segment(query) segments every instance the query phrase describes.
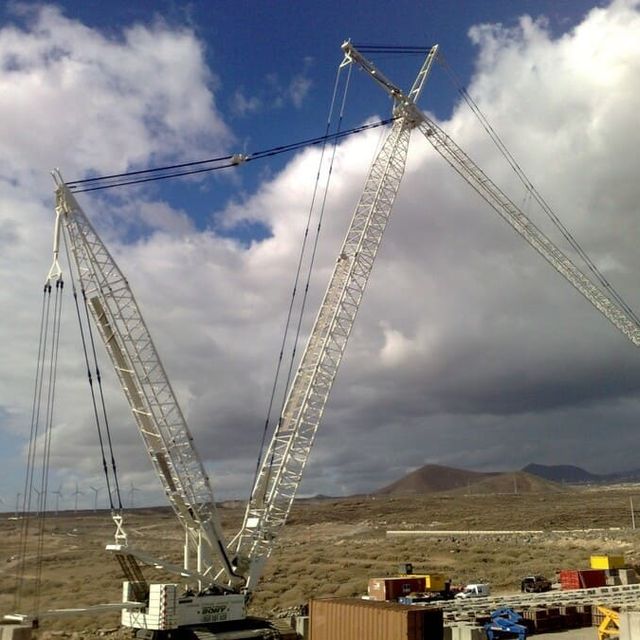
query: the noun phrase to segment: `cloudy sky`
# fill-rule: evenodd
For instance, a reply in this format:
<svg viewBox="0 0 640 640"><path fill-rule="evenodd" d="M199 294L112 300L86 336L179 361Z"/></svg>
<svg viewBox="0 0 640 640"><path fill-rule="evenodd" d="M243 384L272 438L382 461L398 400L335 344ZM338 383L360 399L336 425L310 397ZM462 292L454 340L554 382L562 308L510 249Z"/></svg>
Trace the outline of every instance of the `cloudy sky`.
<svg viewBox="0 0 640 640"><path fill-rule="evenodd" d="M252 2L219 3L215 14L204 3L97 7L101 3L10 4L0 14L0 419L1 507L11 508L23 482L23 453L29 430L43 282L51 262L53 193L49 170L59 166L67 179L268 148L322 134L343 39L376 44L442 44L444 56L538 189L633 308L640 309L636 277L640 267L637 245L640 194L637 153L640 142L640 2L625 0L610 3L499 2L462 2L469 10L452 11L445 2L410 3L390 17L376 1L368 11L339 3L283 3L267 11ZM597 473L637 467L640 363L636 349L496 216L416 133L412 141L405 178L300 491L340 495L373 490L428 462L479 470L509 470L531 463L581 465ZM299 253L321 154L315 148L195 180L79 196L80 202L128 276L220 499L247 496L252 478ZM93 503L89 486L101 486L99 454L71 299L66 297L52 450L52 486L62 485L68 506L76 480L85 492L80 504ZM382 132L375 130L347 139L338 146L303 331L308 330ZM420 104L541 226L545 224L467 106L459 102L443 68L437 66ZM135 500L161 504L163 500L130 414L106 360L103 366L122 486L142 489ZM389 116L389 101L363 73L352 74L344 126L352 126ZM374 60L391 77L406 86L421 63L418 57L380 57Z"/></svg>

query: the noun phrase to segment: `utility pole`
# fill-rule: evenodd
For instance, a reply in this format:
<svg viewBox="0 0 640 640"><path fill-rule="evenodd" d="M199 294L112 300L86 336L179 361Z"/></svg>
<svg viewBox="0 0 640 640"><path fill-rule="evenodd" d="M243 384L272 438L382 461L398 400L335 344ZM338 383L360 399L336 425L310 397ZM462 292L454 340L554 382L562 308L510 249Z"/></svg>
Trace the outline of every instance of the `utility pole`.
<svg viewBox="0 0 640 640"><path fill-rule="evenodd" d="M16 496L16 500L15 515L16 520L18 519L20 511L20 500L21 492L17 492Z"/></svg>
<svg viewBox="0 0 640 640"><path fill-rule="evenodd" d="M634 531L636 527L635 524L635 515L633 502L633 498L631 496L630 499L630 504L631 516L632 528Z"/></svg>

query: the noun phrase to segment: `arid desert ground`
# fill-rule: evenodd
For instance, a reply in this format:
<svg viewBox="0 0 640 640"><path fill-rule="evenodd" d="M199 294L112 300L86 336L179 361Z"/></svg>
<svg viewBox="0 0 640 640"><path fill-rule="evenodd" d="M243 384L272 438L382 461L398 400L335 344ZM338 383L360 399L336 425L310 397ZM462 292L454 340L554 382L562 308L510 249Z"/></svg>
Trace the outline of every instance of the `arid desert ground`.
<svg viewBox="0 0 640 640"><path fill-rule="evenodd" d="M640 530L631 529L630 499L640 504L640 486L622 485L609 487L568 487L558 491L511 494L454 492L404 496L366 496L338 499L298 500L251 605L252 613L269 615L319 596L354 596L366 592L368 578L396 574L400 562L411 561L417 572L444 572L456 584L487 580L496 593L517 591L522 575L539 572L551 578L561 568L588 568L590 554L624 554L629 564L640 564ZM44 541L40 609L77 607L120 600L121 578L118 564L103 548L112 541L115 529L108 512L66 512L46 518ZM125 521L131 545L180 564L182 533L170 509L139 509L126 513ZM6 613L14 610L15 579L21 522L6 513L0 516L0 612ZM71 635L76 639L119 635L117 612L43 620L39 634L42 638ZM544 531L540 533L481 535L442 534L437 536L393 537L386 532L399 529ZM34 562L36 524L30 530L22 610L29 610L33 600ZM228 503L220 506L225 528L230 534L237 530L243 514L242 504ZM147 578L168 581L175 579L150 571Z"/></svg>

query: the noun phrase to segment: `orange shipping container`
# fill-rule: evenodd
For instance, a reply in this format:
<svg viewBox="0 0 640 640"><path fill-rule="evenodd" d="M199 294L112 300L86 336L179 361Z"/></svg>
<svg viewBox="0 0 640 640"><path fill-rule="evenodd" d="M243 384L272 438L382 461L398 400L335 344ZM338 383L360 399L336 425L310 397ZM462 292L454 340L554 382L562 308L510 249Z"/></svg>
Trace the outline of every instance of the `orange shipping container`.
<svg viewBox="0 0 640 640"><path fill-rule="evenodd" d="M419 607L351 598L314 599L310 603L310 640L443 640L443 623L442 610L436 607Z"/></svg>
<svg viewBox="0 0 640 640"><path fill-rule="evenodd" d="M405 596L411 593L417 593L426 591L426 576L411 576L376 578L370 578L368 585L368 596L373 599L379 601L396 601L400 596Z"/></svg>

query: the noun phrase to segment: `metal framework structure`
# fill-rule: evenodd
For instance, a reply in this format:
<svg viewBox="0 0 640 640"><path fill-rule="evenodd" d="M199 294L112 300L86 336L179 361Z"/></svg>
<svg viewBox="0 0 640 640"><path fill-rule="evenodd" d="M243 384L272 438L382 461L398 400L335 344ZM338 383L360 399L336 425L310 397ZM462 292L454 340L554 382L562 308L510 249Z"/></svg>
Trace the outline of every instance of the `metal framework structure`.
<svg viewBox="0 0 640 640"><path fill-rule="evenodd" d="M475 163L464 151L457 146L449 136L424 114L418 128L435 149L479 194L484 200L556 270L599 311L636 346L640 346L640 328L636 320L627 313L618 303L613 300L582 271L577 267L575 263L544 234L535 224Z"/></svg>
<svg viewBox="0 0 640 640"><path fill-rule="evenodd" d="M236 578L228 557L208 476L193 445L193 439L128 282L70 191L56 172L56 227L58 236L53 243L58 244L60 230L65 233L74 258L82 292L117 374L156 472L174 510L186 533L184 561L187 574L201 581L212 581L213 562L217 559L232 581ZM112 545L110 550L127 553L126 545Z"/></svg>
<svg viewBox="0 0 640 640"><path fill-rule="evenodd" d="M239 593L250 594L256 585L290 511L369 278L404 172L411 133L416 127L455 170L511 225L514 229L635 345L640 345L640 328L634 317L582 272L484 173L434 122L415 106L437 55L438 46L431 47L410 91L405 95L349 42L343 43L344 65L356 63L395 100L395 121L372 165L331 276L329 284L286 399L284 409L256 477L242 527L228 546L222 532L209 479L193 445L193 440L128 282L58 173L54 174L56 185L56 223L53 264L48 279L57 278L61 272L58 262L60 234L64 234L72 251L83 294L113 364L158 477L177 516L185 529L184 568L164 566L202 585L216 582L229 595L217 596L237 605L240 617L244 598ZM139 582L136 559L154 564L162 564L127 547L121 520L117 520L116 544L110 546L129 575ZM198 620L203 621L200 605L189 600ZM177 624L172 617L157 623L168 629ZM134 626L137 613L126 613ZM162 590L176 585L154 585ZM216 601L214 608L227 606Z"/></svg>
<svg viewBox="0 0 640 640"><path fill-rule="evenodd" d="M482 170L440 127L417 107L411 98L412 94L406 95L377 71L373 64L368 61L348 43L342 47L347 47L351 58L361 66L386 91L408 111L411 112L419 130L433 147L479 194L493 209L599 311L636 346L640 346L640 328L636 320L587 276L576 264L541 231L535 224Z"/></svg>
<svg viewBox="0 0 640 640"><path fill-rule="evenodd" d="M403 176L411 131L420 122L414 118L414 102L419 96L437 53L437 45L429 51L408 96L398 103L394 112L397 117L373 163L338 256L330 281L293 381L289 389L282 415L258 473L246 512L243 527L237 539L238 561L243 573L247 564L247 590L251 590L259 580L264 564L271 553L279 530L285 523L289 513L336 375ZM352 61L345 49L345 64Z"/></svg>

